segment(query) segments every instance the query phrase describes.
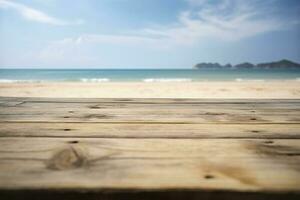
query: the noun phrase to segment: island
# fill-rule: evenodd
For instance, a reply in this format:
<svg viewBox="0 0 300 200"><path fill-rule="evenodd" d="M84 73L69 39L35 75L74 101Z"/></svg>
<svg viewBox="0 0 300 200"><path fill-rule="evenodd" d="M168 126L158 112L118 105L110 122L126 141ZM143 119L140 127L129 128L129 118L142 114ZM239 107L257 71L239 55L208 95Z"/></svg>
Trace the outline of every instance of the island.
<svg viewBox="0 0 300 200"><path fill-rule="evenodd" d="M286 59L284 59L279 61L273 62L269 62L265 63L253 64L248 62L240 63L242 64L232 65L230 64L222 65L218 63L200 63L195 65L194 68L197 69L252 69L256 68L257 69L290 69L300 69L300 64Z"/></svg>

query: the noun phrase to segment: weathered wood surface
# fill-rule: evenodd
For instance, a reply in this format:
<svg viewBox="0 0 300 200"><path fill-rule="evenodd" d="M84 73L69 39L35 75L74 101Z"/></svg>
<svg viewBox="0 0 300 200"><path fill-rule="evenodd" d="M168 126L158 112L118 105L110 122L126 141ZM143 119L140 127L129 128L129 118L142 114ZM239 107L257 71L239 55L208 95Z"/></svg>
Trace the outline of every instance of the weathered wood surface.
<svg viewBox="0 0 300 200"><path fill-rule="evenodd" d="M149 124L145 123L131 124L123 124L91 123L61 123L51 122L47 123L13 122L8 123L0 123L0 137L61 137L94 138L167 138L172 139L177 138L214 139L236 139L240 138L249 139L300 139L300 124L237 124L174 124Z"/></svg>
<svg viewBox="0 0 300 200"><path fill-rule="evenodd" d="M236 100L229 101L215 100L211 101L207 100L174 100L162 99L164 100L154 99L154 101L137 99L137 100L130 99L112 100L107 99L91 100L78 100L66 99L61 101L54 99L45 100L41 99L37 100L31 99L2 99L0 106L0 122L81 122L124 123L219 123L250 123L254 124L261 123L294 123L296 124L300 122L300 101L296 100L281 100L259 101L249 100L249 102L242 100L240 102Z"/></svg>
<svg viewBox="0 0 300 200"><path fill-rule="evenodd" d="M204 140L182 139L117 139L55 138L0 138L1 145L0 149L1 171L0 176L1 188L21 188L54 189L69 188L140 189L169 189L180 188L185 189L194 188L244 190L271 190L275 191L288 190L298 190L300 182L300 162L298 158L300 154L300 143L296 140L262 140L208 139Z"/></svg>
<svg viewBox="0 0 300 200"><path fill-rule="evenodd" d="M0 100L0 191L4 191L41 190L91 190L102 191L133 190L137 191L160 190L191 190L198 192L216 191L239 192L259 192L256 194L269 194L293 192L299 198L300 188L300 100L239 100L191 99L60 99L38 98L2 98Z"/></svg>

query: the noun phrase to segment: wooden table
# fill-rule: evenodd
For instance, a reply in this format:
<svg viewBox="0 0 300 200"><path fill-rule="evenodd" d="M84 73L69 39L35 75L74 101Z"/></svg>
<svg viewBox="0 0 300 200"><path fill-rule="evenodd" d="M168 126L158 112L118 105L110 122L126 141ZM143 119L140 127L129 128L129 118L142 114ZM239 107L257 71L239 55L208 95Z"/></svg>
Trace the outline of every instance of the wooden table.
<svg viewBox="0 0 300 200"><path fill-rule="evenodd" d="M16 199L40 197L44 195L42 199L81 199L87 197L97 199L101 197L105 199L149 199L154 197L164 199L202 199L252 199L253 197L278 199L283 198L300 198L300 100L255 100L175 99L61 99L39 98L10 98L0 97L0 199Z"/></svg>

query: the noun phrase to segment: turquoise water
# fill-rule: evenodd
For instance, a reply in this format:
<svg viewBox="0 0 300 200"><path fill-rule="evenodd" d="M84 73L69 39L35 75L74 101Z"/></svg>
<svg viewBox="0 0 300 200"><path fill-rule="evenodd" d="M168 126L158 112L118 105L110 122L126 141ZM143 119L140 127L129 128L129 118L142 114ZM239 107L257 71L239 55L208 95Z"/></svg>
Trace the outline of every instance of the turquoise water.
<svg viewBox="0 0 300 200"><path fill-rule="evenodd" d="M284 70L280 69L276 70L262 69L204 69L200 70L194 69L135 69L120 70L116 69L111 70L107 69L0 69L0 82L53 82L51 81L60 82L117 82L122 81L126 82L130 81L147 82L177 82L212 81L244 81L251 80L255 81L280 80L296 80L300 81L300 69L294 69Z"/></svg>

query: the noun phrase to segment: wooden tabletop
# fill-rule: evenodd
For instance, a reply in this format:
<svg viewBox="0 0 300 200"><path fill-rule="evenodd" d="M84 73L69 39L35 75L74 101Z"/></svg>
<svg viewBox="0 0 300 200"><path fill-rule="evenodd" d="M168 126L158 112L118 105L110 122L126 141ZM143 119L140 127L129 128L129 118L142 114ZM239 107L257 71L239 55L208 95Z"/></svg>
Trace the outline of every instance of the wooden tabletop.
<svg viewBox="0 0 300 200"><path fill-rule="evenodd" d="M122 194L132 199L140 197L140 191L150 195L160 195L164 192L173 197L210 196L237 197L266 196L278 199L282 197L300 198L300 100L284 100L176 99L62 99L40 98L10 98L0 97L0 196L17 198L27 194L33 195L41 192L52 193L64 191L68 195L73 192L78 192L77 198L84 192L97 196L102 195L114 198Z"/></svg>

